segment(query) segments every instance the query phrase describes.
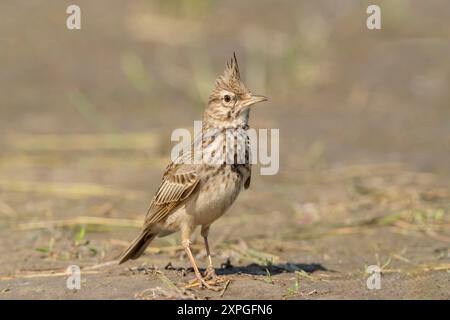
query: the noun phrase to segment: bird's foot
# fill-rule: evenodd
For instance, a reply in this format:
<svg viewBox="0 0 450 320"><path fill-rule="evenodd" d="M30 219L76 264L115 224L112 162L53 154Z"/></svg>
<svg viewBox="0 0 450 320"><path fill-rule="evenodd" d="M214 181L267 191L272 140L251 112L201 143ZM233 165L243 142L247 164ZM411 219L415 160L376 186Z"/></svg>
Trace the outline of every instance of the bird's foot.
<svg viewBox="0 0 450 320"><path fill-rule="evenodd" d="M226 281L216 276L214 279L209 280L205 277L206 278L197 278L197 277L188 283L185 287L188 288L192 288L197 287L202 288L206 288L206 289L218 292L219 291L221 291L225 288L220 284Z"/></svg>
<svg viewBox="0 0 450 320"><path fill-rule="evenodd" d="M210 280L215 281L219 278L218 277L213 266L208 266L205 273L204 274L204 279L206 280Z"/></svg>

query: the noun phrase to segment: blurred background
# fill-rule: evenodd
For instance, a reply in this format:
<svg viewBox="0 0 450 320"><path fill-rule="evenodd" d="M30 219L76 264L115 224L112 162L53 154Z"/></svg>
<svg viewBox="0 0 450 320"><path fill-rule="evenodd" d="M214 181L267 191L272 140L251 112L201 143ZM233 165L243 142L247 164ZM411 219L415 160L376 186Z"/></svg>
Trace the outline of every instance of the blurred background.
<svg viewBox="0 0 450 320"><path fill-rule="evenodd" d="M220 264L230 257L237 264L262 262L245 251L250 248L280 261L335 263L334 269L358 270L380 253L373 241L386 241L382 248L397 246L406 260L427 263L444 247L444 274L448 270L450 147L450 3L444 0L348 1L215 1L208 0L178 1L73 1L0 1L0 266L11 295L33 296L26 288L15 290L14 276L44 268L63 268L70 261L89 264L112 260L135 235L170 157L172 129L193 126L193 121L200 119L215 80L235 50L245 84L254 92L271 98L252 112L251 125L256 128L280 128L280 172L274 176L254 176L251 187L211 233L217 244L230 243L218 248ZM389 217L387 235L380 237L379 229L368 231L357 225L352 232L336 231L345 238L326 240L314 233L317 226L329 230L338 224L377 223L384 217ZM66 7L72 3L81 6L81 30L66 29ZM382 30L366 29L367 5L378 4L381 8ZM155 247L177 246L177 235L155 241ZM179 250L171 253L161 252L158 259L147 255L149 263L179 256ZM305 242L301 235L305 228L315 235ZM361 233L372 239L357 245L352 237L361 239ZM342 243L334 254L327 243ZM280 288L276 297L286 294L286 288Z"/></svg>

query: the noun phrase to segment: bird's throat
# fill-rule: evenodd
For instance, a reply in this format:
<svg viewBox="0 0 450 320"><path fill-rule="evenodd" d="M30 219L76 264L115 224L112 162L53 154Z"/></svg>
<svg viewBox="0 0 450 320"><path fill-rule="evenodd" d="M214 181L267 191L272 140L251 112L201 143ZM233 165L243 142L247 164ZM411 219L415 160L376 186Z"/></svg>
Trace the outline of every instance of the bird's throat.
<svg viewBox="0 0 450 320"><path fill-rule="evenodd" d="M250 111L247 107L247 109L235 115L231 115L225 118L223 117L216 117L211 114L205 113L203 120L203 128L209 129L213 128L217 129L236 128L234 129L243 128L248 128L248 124L249 120Z"/></svg>

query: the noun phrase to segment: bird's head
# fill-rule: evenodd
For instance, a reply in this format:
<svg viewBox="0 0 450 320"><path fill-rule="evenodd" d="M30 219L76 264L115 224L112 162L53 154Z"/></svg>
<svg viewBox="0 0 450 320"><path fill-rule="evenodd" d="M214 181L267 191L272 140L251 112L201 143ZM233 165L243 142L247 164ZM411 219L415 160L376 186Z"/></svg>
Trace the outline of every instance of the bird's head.
<svg viewBox="0 0 450 320"><path fill-rule="evenodd" d="M225 71L216 81L215 86L209 98L207 109L205 111L204 120L211 121L217 126L224 127L230 127L242 125L247 125L249 114L249 107L259 102L266 101L266 97L252 94L246 87L241 80L236 56L234 53L231 61L227 63Z"/></svg>

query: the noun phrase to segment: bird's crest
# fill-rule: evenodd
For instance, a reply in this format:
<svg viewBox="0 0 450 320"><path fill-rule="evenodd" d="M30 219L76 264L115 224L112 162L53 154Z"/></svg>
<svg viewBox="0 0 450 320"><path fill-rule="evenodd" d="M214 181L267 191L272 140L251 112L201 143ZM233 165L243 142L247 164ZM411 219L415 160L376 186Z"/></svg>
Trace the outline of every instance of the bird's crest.
<svg viewBox="0 0 450 320"><path fill-rule="evenodd" d="M242 82L240 78L240 73L236 55L234 52L232 59L228 62L225 70L223 74L216 80L215 91L223 90L227 90L233 92L237 94L243 93L248 91L244 84Z"/></svg>
<svg viewBox="0 0 450 320"><path fill-rule="evenodd" d="M229 81L233 79L240 81L240 75L239 68L235 52L233 52L233 56L231 60L228 62L227 63L227 68L225 69L223 77L224 77L224 80L228 82Z"/></svg>

